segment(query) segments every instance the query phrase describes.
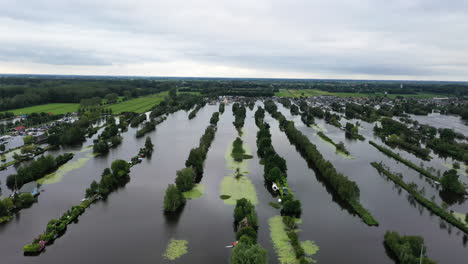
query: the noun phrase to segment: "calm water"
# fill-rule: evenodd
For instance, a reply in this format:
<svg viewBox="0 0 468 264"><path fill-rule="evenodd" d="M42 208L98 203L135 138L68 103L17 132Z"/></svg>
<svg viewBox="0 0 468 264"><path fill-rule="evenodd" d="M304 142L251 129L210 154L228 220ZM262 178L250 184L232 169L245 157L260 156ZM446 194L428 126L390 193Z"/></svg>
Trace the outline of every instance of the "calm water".
<svg viewBox="0 0 468 264"><path fill-rule="evenodd" d="M233 119L230 104L220 118L215 139L209 151L205 165L205 173L201 183L205 186L204 197L188 201L182 213L177 217L166 217L161 210L166 186L174 181L176 171L183 168L190 149L197 146L213 112L219 107L206 105L193 120L188 120L186 112L180 111L170 115L155 131L148 134L156 148L151 158L132 168L130 182L123 188L109 196L108 200L92 205L79 219L79 223L70 225L66 233L38 257L23 257L22 247L43 231L48 221L58 216L82 199L85 190L93 180L98 180L102 171L116 159L130 159L144 143L144 138L135 139L135 129L130 128L124 135L123 143L105 156L91 158L79 168L66 173L61 181L43 186L44 191L39 197L39 202L21 212L9 223L0 226L0 253L3 263L71 263L170 263L162 257L170 238L188 240L189 252L174 263L227 263L231 250L224 247L235 239L233 228L233 206L225 204L220 198L222 178L232 173L226 167L224 156L227 148L238 135L232 124ZM361 203L369 209L380 223L380 227L369 227L339 204L279 129L277 121L267 114L266 119L271 125L273 144L278 153L286 159L288 166L288 183L302 203L303 210L300 240L313 240L321 248L314 258L320 263L393 263L385 251L383 244L383 236L386 230L395 230L405 234L422 235L425 239L430 257L441 263L465 263L468 258L468 250L463 243L463 234L409 200L405 191L401 191L383 177L370 165L371 161L384 161L393 171L403 173L406 182L412 181L425 188L427 198L433 196L438 203L442 202L438 190L415 172L385 156L367 143L368 138L380 143L377 138L372 138L372 124L362 123L361 133L366 137L366 141L346 141L343 131L317 120L335 142L343 141L355 159L349 159L335 153L334 147L318 138L314 129L303 125L299 116L291 116L288 109L279 106L280 111L289 119L294 120L298 128L313 141L327 159L331 160L337 169L357 182L361 190ZM259 202L256 207L259 218L259 241L268 251L270 263L277 263L268 228L268 219L280 212L267 203L275 200L266 190L263 184L263 167L258 161L255 142L257 130L253 117L254 111L247 110L244 138L255 157L248 161L249 177L255 186ZM83 147L93 143L91 138L83 146L54 152L75 151L76 155L72 162L89 155ZM449 169L443 165L447 161L437 158L423 164L443 171ZM451 205L451 209L462 212L468 212L466 204L462 202ZM6 176L15 172L14 167L0 173L3 190ZM420 160L407 153L401 154L419 164Z"/></svg>

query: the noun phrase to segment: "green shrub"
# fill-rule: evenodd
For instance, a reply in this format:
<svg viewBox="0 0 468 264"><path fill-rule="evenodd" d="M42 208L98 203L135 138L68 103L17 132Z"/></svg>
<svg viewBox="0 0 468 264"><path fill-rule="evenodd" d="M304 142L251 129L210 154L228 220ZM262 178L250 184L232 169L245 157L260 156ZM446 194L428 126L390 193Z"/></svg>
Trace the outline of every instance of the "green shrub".
<svg viewBox="0 0 468 264"><path fill-rule="evenodd" d="M242 236L246 236L250 238L251 239L256 243L257 239L257 233L255 229L249 226L250 227L246 227L242 228L236 232L236 239L239 240Z"/></svg>
<svg viewBox="0 0 468 264"><path fill-rule="evenodd" d="M165 196L164 199L164 211L169 212L174 212L178 210L179 208L185 204L185 199L179 189L174 184L170 184L166 190Z"/></svg>
<svg viewBox="0 0 468 264"><path fill-rule="evenodd" d="M195 183L195 173L194 169L190 167L191 168L185 168L179 171L177 171L177 176L175 181L176 185L180 192L185 192L190 190L194 187Z"/></svg>
<svg viewBox="0 0 468 264"><path fill-rule="evenodd" d="M28 244L23 247L23 251L26 253L34 253L39 252L40 248L41 248L40 244L36 243L31 243L33 244Z"/></svg>

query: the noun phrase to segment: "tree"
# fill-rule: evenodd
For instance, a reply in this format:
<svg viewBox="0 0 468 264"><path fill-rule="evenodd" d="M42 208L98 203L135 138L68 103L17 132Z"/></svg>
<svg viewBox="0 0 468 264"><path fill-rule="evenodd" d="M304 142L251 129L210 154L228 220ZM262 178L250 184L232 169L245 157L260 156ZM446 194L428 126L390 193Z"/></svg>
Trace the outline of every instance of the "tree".
<svg viewBox="0 0 468 264"><path fill-rule="evenodd" d="M33 143L34 141L34 140L33 136L29 135L27 135L23 137L23 141L25 145L28 145Z"/></svg>
<svg viewBox="0 0 468 264"><path fill-rule="evenodd" d="M284 201L283 202L283 207L281 211L281 215L292 216L290 217L295 217L299 218L302 212L301 206L301 202L299 200L295 200L291 198Z"/></svg>
<svg viewBox="0 0 468 264"><path fill-rule="evenodd" d="M18 197L18 198L21 202L21 206L18 207L28 207L34 203L35 199L33 195L30 193L21 193Z"/></svg>
<svg viewBox="0 0 468 264"><path fill-rule="evenodd" d="M105 96L105 100L106 98L108 104L117 102L118 98L118 95L115 93L111 93L109 94L108 94Z"/></svg>
<svg viewBox="0 0 468 264"><path fill-rule="evenodd" d="M93 152L95 153L99 153L103 154L108 152L109 151L109 147L107 143L105 141L101 140L100 140L95 144L94 144L93 148Z"/></svg>
<svg viewBox="0 0 468 264"><path fill-rule="evenodd" d="M267 264L267 251L258 244L249 244L244 242L240 242L233 250L230 259L230 264Z"/></svg>
<svg viewBox="0 0 468 264"><path fill-rule="evenodd" d="M126 100L129 100L131 97L131 92L129 91L124 91L123 94Z"/></svg>
<svg viewBox="0 0 468 264"><path fill-rule="evenodd" d="M274 182L278 183L282 181L282 173L278 167L274 167L273 169L269 170L267 174L265 175L265 179L270 183Z"/></svg>
<svg viewBox="0 0 468 264"><path fill-rule="evenodd" d="M236 232L236 239L239 240L240 240L241 237L246 236L250 238L255 244L257 240L257 233L255 229L249 226L247 227L242 228Z"/></svg>
<svg viewBox="0 0 468 264"><path fill-rule="evenodd" d="M197 175L201 175L203 172L203 162L204 160L202 150L199 148L195 148L190 150L189 156L185 163L185 166L188 167L192 167L194 168Z"/></svg>
<svg viewBox="0 0 468 264"><path fill-rule="evenodd" d="M150 137L146 137L145 144L145 148L149 150L153 150L154 144L153 146L152 141Z"/></svg>
<svg viewBox="0 0 468 264"><path fill-rule="evenodd" d="M174 184L170 184L166 190L164 200L164 211L169 212L174 212L178 210L179 208L185 204L185 199L182 194L179 190Z"/></svg>
<svg viewBox="0 0 468 264"><path fill-rule="evenodd" d="M114 174L116 176L122 176L128 174L128 173L130 169L130 165L124 160L116 160L112 162L111 166L112 174Z"/></svg>
<svg viewBox="0 0 468 264"><path fill-rule="evenodd" d="M465 189L463 184L459 181L459 175L457 175L457 171L452 169L444 173L441 179L441 184L444 191L452 192L458 194L463 194L465 193Z"/></svg>
<svg viewBox="0 0 468 264"><path fill-rule="evenodd" d="M175 181L176 185L180 192L185 192L190 190L194 187L195 183L194 184L195 176L195 172L193 168L189 167L190 168L185 168L179 171L177 171L177 176Z"/></svg>
<svg viewBox="0 0 468 264"><path fill-rule="evenodd" d="M177 89L175 88L171 89L169 91L169 97L172 98L176 98L177 94Z"/></svg>

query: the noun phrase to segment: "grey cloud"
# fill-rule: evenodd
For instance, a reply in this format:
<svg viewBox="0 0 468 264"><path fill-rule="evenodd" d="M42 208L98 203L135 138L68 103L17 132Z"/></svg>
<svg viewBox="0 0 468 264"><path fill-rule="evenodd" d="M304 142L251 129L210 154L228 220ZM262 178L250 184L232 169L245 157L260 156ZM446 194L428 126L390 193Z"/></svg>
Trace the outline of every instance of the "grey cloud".
<svg viewBox="0 0 468 264"><path fill-rule="evenodd" d="M194 2L178 0L168 1L147 0L131 1L120 0L82 1L42 0L28 1L21 0L4 2L0 11L0 22L7 27L0 31L0 61L25 61L53 65L92 65L104 68L113 65L138 65L189 62L206 66L200 73L211 77L210 70L218 66L233 67L261 72L283 72L290 76L320 73L352 77L356 75L381 76L412 76L416 78L432 78L437 75L445 79L453 79L468 75L468 22L468 2L461 0L446 2L434 0L397 0L393 1L377 0L335 1L315 0L297 0L293 1L271 0L246 1L202 0Z"/></svg>

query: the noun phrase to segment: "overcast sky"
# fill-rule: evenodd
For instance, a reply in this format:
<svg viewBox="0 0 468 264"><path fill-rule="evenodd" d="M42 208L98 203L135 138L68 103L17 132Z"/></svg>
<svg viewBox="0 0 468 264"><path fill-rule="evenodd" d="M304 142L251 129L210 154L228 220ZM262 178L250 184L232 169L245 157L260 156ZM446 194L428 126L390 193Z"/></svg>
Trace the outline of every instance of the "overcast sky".
<svg viewBox="0 0 468 264"><path fill-rule="evenodd" d="M468 81L468 0L279 0L199 0L195 1L167 0L0 0L0 73L116 75L162 76L237 77L387 79L451 80Z"/></svg>

